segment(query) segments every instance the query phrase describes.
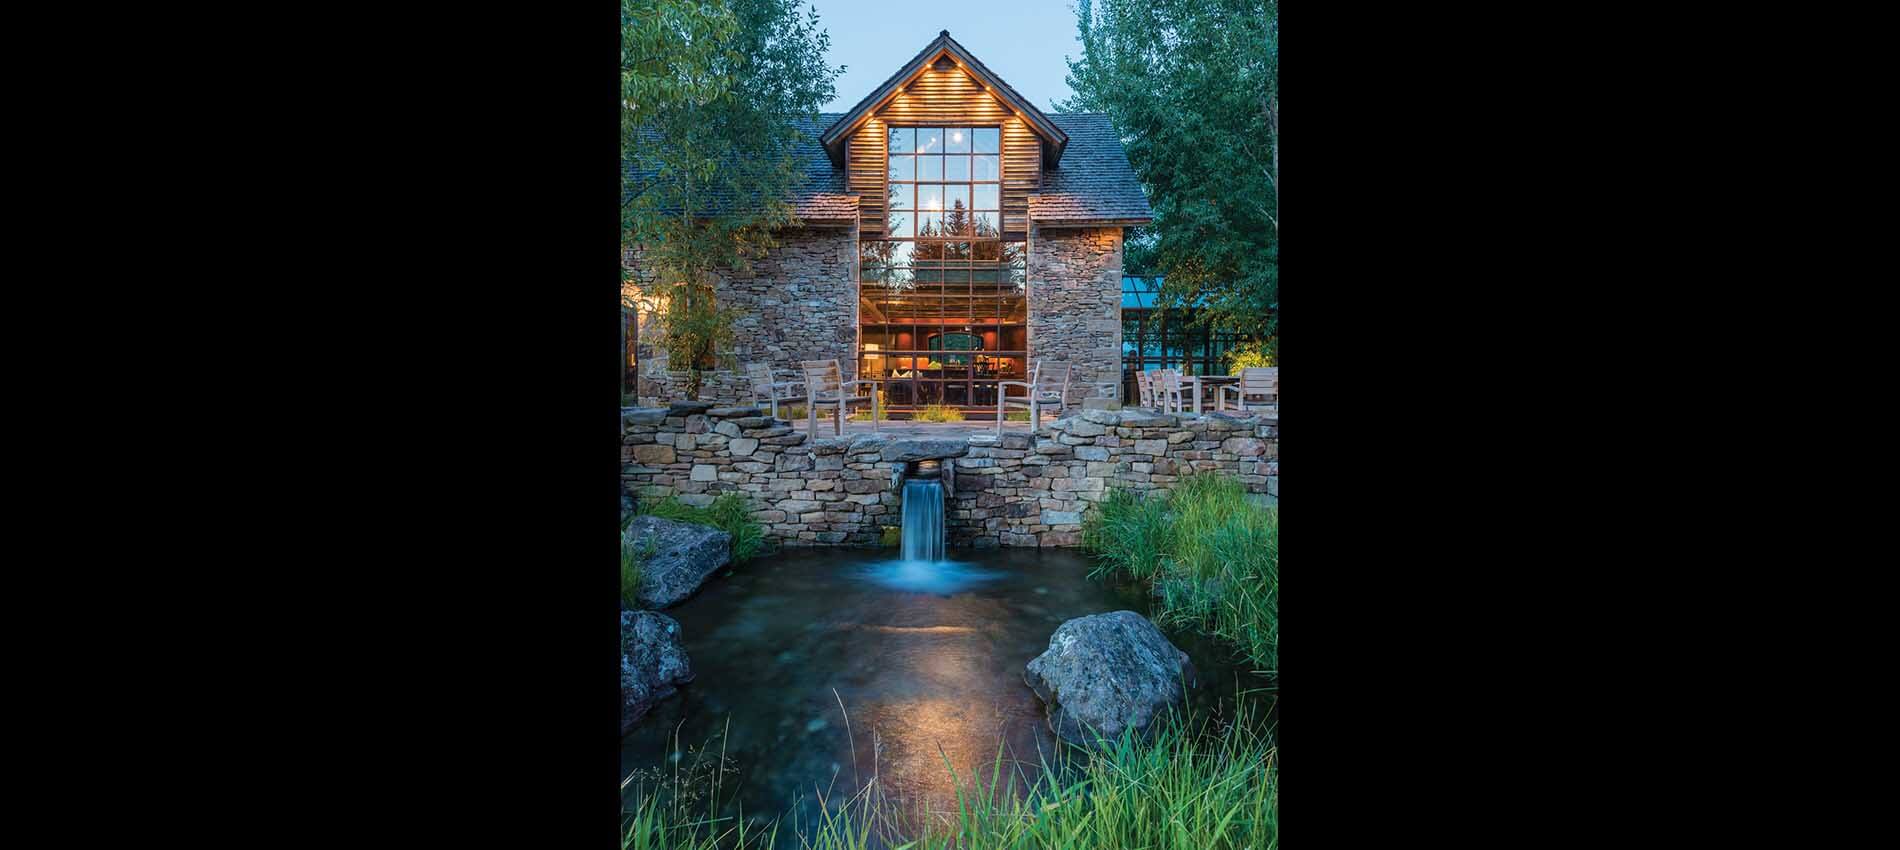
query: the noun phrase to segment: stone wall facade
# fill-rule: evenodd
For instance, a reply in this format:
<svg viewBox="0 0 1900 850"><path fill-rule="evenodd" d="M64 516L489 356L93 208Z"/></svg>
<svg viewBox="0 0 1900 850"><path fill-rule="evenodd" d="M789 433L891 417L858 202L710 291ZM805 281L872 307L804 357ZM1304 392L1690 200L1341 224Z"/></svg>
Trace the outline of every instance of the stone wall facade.
<svg viewBox="0 0 1900 850"><path fill-rule="evenodd" d="M1029 358L1031 363L1065 361L1071 364L1071 386L1083 389L1072 398L1085 398L1092 383L1112 384L1111 397L1119 397L1122 378L1121 284L1124 234L1122 228L1046 228L1032 223L1029 242Z"/></svg>
<svg viewBox="0 0 1900 850"><path fill-rule="evenodd" d="M856 349L859 331L858 296L859 227L791 230L780 234L781 244L746 271L722 273L714 284L718 301L743 313L734 325L732 352L706 380L698 398L732 406L749 400L742 364L765 361L780 369L792 369L799 360L838 359L846 376L856 376ZM1121 287L1123 232L1121 228L1047 228L1032 224L1028 245L1028 347L1030 362L1071 363L1072 399L1085 398L1097 382L1118 398L1121 384ZM652 277L641 265L637 249L622 258L636 279L624 291L640 303L637 354L641 369L636 395L665 402L685 399L685 372L669 372Z"/></svg>
<svg viewBox="0 0 1900 850"><path fill-rule="evenodd" d="M1211 469L1232 476L1266 501L1277 502L1277 414L1182 416L1135 411L1083 411L1030 432L981 433L958 439L904 439L867 431L814 440L752 407L714 407L708 402L678 402L667 408L623 408L623 484L643 500L675 495L688 504L705 505L724 492L744 495L769 536L783 545L878 545L886 528L901 527L898 474L918 459L946 458L946 519L950 546L1077 546L1083 512L1116 485L1166 493L1182 475Z"/></svg>
<svg viewBox="0 0 1900 850"><path fill-rule="evenodd" d="M713 286L719 304L742 312L733 327L732 363L720 364L728 370L723 378L708 374L699 399L732 404L748 399L742 364L765 361L780 369L793 369L800 360L838 359L846 375L855 375L858 310L857 278L858 229L855 224L849 228L795 229L779 233L780 246L770 250L747 271L721 273ZM660 343L664 333L659 324L652 276L641 266L637 249L623 257L623 264L636 279L623 290L640 302L638 358L642 365L637 395L669 401L684 399L684 372L668 373L667 355Z"/></svg>

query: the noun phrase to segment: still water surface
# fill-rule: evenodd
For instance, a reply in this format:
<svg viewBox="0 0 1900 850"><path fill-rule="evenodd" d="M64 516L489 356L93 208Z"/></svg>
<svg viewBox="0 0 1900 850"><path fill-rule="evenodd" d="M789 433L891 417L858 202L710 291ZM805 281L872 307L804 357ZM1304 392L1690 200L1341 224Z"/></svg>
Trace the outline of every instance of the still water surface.
<svg viewBox="0 0 1900 850"><path fill-rule="evenodd" d="M980 767L986 777L1000 747L1030 778L1056 746L1041 705L1021 676L1061 623L1074 617L1123 609L1149 614L1147 600L1135 586L1087 579L1088 560L1068 550L958 550L939 563L893 560L893 550L796 550L762 557L711 580L693 599L665 612L679 621L697 679L660 704L622 740L621 775L666 765L674 746L723 748L735 771L724 778L749 818L771 819L798 803L808 823L816 792L847 794L874 775L888 798L923 811L955 810L955 785L945 760L967 779ZM1190 655L1202 679L1190 700L1198 713L1222 714L1238 689L1260 684L1228 650L1189 631L1163 628L1172 642ZM628 807L638 802L641 782L623 792Z"/></svg>

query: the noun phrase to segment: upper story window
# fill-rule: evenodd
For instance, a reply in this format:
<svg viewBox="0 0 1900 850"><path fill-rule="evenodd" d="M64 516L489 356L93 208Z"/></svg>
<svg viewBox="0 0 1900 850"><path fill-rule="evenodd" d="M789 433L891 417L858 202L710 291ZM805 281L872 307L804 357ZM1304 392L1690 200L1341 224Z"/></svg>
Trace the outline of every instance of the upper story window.
<svg viewBox="0 0 1900 850"><path fill-rule="evenodd" d="M888 130L888 239L1000 239L1000 129L995 127L893 127Z"/></svg>

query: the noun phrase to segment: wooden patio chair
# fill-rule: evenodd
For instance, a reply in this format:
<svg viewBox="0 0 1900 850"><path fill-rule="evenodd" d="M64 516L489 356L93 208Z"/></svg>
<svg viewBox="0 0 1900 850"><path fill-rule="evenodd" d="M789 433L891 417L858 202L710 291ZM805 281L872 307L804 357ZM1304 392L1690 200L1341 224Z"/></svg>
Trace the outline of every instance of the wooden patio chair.
<svg viewBox="0 0 1900 850"><path fill-rule="evenodd" d="M1001 433L1007 407L1027 408L1030 412L1030 428L1032 432L1039 426L1042 409L1051 404L1055 405L1059 415L1066 410L1066 402L1071 366L1067 362L1051 364L1052 368L1046 372L1042 369L1043 363L1039 360L1032 369L1029 381L1000 381L997 385L998 399L996 432ZM1011 398L1006 391L1011 385L1025 388L1025 396Z"/></svg>
<svg viewBox="0 0 1900 850"><path fill-rule="evenodd" d="M839 360L800 361L805 380L809 432L816 440L817 410L819 405L835 406L834 435L841 435L847 407L868 404L872 407L872 431L877 432L882 409L877 394L878 382L865 380L842 381ZM869 394L860 394L852 387L868 386Z"/></svg>
<svg viewBox="0 0 1900 850"><path fill-rule="evenodd" d="M1155 407L1155 396L1152 386L1152 372L1137 371L1134 376L1138 391L1139 407L1151 409Z"/></svg>
<svg viewBox="0 0 1900 850"><path fill-rule="evenodd" d="M1191 396L1191 390L1184 387L1181 371L1171 369L1154 370L1155 384L1154 391L1161 413L1185 413L1188 400Z"/></svg>
<svg viewBox="0 0 1900 850"><path fill-rule="evenodd" d="M779 372L766 363L748 363L745 368L752 402L756 407L762 400L768 400L772 418L779 419L779 404L805 401L807 397L802 382L793 377L781 381Z"/></svg>
<svg viewBox="0 0 1900 850"><path fill-rule="evenodd" d="M1237 385L1225 385L1217 388L1217 398L1224 399L1226 394L1233 393L1239 411L1248 411L1248 399L1259 399L1255 406L1260 407L1271 406L1277 409L1277 367L1250 367L1242 369L1241 382Z"/></svg>

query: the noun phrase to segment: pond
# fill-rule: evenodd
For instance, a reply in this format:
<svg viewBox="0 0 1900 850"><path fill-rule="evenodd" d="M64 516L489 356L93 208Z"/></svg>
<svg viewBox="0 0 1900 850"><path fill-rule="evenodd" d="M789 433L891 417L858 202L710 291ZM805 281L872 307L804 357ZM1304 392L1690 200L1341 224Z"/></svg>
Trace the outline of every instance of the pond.
<svg viewBox="0 0 1900 850"><path fill-rule="evenodd" d="M945 761L967 780L980 767L986 777L1001 748L1005 764L1034 779L1042 758L1057 752L1042 705L1023 681L1024 665L1045 650L1055 628L1073 617L1119 610L1150 613L1146 597L1136 586L1089 579L1087 557L1065 549L952 550L948 563L899 562L895 550L791 549L737 566L731 576L717 575L692 599L664 612L678 620L697 679L654 708L621 742L621 775L664 767L674 746L722 749L734 770L723 779L749 819L765 821L798 807L809 824L816 794L844 796L875 776L887 798L920 811L955 811L955 784ZM1232 651L1189 630L1163 628L1171 642L1189 654L1202 679L1189 698L1198 717L1229 711L1236 691L1261 685ZM638 803L638 781L623 792L628 807Z"/></svg>

